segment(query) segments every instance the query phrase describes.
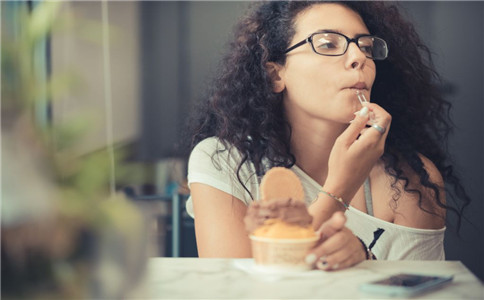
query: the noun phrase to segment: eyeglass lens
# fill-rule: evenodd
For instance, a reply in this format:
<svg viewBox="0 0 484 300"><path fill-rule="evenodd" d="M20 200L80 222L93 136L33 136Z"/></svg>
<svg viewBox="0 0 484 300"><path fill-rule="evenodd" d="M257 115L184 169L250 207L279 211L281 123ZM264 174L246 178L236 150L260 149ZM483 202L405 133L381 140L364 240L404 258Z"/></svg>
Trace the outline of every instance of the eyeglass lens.
<svg viewBox="0 0 484 300"><path fill-rule="evenodd" d="M313 46L315 51L323 55L335 56L344 54L348 46L347 41L345 37L339 34L333 33L318 33L313 36L312 39ZM382 59L386 58L387 54L386 43L382 39L375 37L367 36L363 36L358 39L358 46L360 49L367 57L375 59Z"/></svg>

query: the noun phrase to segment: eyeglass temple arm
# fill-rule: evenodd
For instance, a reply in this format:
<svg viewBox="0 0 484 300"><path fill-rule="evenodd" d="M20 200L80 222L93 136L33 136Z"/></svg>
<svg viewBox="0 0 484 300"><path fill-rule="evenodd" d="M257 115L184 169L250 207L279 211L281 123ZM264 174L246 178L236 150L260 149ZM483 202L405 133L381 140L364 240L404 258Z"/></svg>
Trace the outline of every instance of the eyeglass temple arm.
<svg viewBox="0 0 484 300"><path fill-rule="evenodd" d="M304 44L309 42L311 37L306 38L305 40L301 41L298 43L287 49L286 49L284 53L287 53L300 46Z"/></svg>

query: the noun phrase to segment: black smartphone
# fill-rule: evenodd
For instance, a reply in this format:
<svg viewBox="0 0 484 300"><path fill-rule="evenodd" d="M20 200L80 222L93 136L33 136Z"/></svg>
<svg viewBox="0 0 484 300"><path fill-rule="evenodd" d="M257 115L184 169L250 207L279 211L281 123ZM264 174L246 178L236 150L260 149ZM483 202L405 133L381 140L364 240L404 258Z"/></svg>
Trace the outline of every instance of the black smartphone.
<svg viewBox="0 0 484 300"><path fill-rule="evenodd" d="M371 293L383 294L389 296L407 297L438 288L451 282L454 276L447 277L412 274L400 273L402 274L397 274L384 279L360 285L360 291Z"/></svg>

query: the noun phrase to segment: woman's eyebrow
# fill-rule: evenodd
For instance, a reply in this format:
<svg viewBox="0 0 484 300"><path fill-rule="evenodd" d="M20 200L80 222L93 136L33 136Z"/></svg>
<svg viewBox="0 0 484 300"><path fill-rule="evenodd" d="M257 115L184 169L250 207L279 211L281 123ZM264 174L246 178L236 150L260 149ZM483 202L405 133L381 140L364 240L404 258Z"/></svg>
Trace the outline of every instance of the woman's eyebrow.
<svg viewBox="0 0 484 300"><path fill-rule="evenodd" d="M316 33L337 33L341 34L343 33L339 30L333 29L319 29L313 32Z"/></svg>
<svg viewBox="0 0 484 300"><path fill-rule="evenodd" d="M340 31L341 30L333 29L320 29L313 32L314 33L336 33L341 34L347 36ZM354 38L356 38L361 36L372 35L369 33L359 33L354 36Z"/></svg>

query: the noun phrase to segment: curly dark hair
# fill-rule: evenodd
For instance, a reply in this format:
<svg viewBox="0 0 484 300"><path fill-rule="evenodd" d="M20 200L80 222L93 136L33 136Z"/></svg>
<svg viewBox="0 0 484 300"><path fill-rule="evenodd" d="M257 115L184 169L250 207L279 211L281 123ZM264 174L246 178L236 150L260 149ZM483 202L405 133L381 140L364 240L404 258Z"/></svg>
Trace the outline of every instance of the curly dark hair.
<svg viewBox="0 0 484 300"><path fill-rule="evenodd" d="M392 185L394 192L393 201L397 201L402 193L397 184L402 179L405 191L418 195L420 209L436 214L422 207L422 192L411 188L407 166L419 176L421 185L432 190L438 206L456 213L458 217L457 230L460 226L462 213L470 200L454 172L444 149L452 125L449 115L451 104L444 99L439 85L441 81L433 66L430 51L422 42L412 25L401 16L397 6L388 3L368 1L336 2L345 5L359 14L372 34L381 37L387 42L390 53L386 60L376 62L377 73L372 90L372 99L392 115L392 129L387 136L385 152L382 157L386 172L394 178ZM290 167L297 163L290 147L291 128L283 112L282 93L273 93L272 83L265 66L267 62L285 63L285 52L295 32L294 19L300 13L318 1L271 1L254 4L248 15L241 19L235 29L235 39L231 42L218 74L206 100L195 110L195 121L191 123L191 148L205 138L215 136L228 145L233 145L243 155L237 173L245 162L251 160L259 177L265 172L262 158L267 159L270 165ZM443 203L439 191L441 187L431 181L419 154L423 155L432 161L441 173L445 182L453 186L454 204Z"/></svg>

